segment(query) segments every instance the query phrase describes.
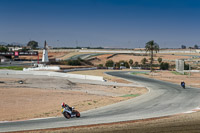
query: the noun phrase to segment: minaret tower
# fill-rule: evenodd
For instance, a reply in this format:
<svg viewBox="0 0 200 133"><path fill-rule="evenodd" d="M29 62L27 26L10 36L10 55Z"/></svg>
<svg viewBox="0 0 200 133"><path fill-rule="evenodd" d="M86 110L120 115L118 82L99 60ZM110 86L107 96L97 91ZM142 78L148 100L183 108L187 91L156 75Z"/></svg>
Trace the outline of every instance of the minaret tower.
<svg viewBox="0 0 200 133"><path fill-rule="evenodd" d="M47 45L46 41L45 39L44 47L43 51L42 62L49 62L48 56Z"/></svg>

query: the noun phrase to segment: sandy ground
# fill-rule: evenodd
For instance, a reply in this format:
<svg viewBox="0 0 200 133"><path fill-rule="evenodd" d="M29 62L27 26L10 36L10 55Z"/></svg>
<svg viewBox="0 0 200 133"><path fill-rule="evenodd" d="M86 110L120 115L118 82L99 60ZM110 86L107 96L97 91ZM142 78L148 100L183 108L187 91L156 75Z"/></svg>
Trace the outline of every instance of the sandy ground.
<svg viewBox="0 0 200 133"><path fill-rule="evenodd" d="M79 112L83 111L96 108L125 100L134 97L121 97L128 94L140 95L147 92L146 88L128 87L118 87L98 85L82 84L73 83L66 79L56 77L56 78L52 77L36 76L24 75L16 78L16 75L0 75L0 108L1 106L0 115L0 121L6 121L21 120L35 118L47 117L51 117L62 116L60 111L62 102L65 102L71 106L74 106ZM21 80L25 83L23 84L19 84L18 81ZM11 108L11 107L15 109L14 112Z"/></svg>

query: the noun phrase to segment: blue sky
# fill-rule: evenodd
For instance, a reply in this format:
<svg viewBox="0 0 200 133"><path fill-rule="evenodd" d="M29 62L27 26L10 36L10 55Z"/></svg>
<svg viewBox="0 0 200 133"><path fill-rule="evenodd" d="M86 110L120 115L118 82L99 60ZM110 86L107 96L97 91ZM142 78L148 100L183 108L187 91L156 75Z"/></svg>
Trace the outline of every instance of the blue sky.
<svg viewBox="0 0 200 133"><path fill-rule="evenodd" d="M190 46L194 46L195 44L200 45L200 0L0 0L0 42L6 42L8 43L17 42L25 44L31 40L37 40L41 47L46 39L49 45L59 47L72 47L81 46L100 47L131 48L144 47L146 42L150 40L154 40L163 48L178 48L182 45Z"/></svg>

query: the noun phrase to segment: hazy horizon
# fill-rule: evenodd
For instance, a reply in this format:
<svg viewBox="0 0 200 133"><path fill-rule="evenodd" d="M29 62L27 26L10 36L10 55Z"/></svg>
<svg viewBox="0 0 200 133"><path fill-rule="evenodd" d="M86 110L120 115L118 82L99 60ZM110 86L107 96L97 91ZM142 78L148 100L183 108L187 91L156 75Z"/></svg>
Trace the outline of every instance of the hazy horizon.
<svg viewBox="0 0 200 133"><path fill-rule="evenodd" d="M38 41L40 46L43 46L45 39L49 45L55 47L74 47L78 46L83 47L134 48L144 47L146 42L153 40L160 45L161 48L180 48L182 44L188 46L200 45L200 41L199 37L200 31L198 27L200 22L199 13L200 15L200 1L196 0L169 0L165 1L155 0L72 0L0 0L0 15L1 19L0 24L0 42L4 42L8 43L17 42L23 44L25 44L32 40Z"/></svg>

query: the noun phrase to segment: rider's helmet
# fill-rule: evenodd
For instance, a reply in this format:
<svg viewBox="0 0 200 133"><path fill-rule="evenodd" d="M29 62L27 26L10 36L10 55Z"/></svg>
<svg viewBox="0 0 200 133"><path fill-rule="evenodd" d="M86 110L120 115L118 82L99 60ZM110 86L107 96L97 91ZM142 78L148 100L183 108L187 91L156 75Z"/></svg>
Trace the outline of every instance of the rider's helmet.
<svg viewBox="0 0 200 133"><path fill-rule="evenodd" d="M63 107L65 107L65 103L64 102L60 105Z"/></svg>

